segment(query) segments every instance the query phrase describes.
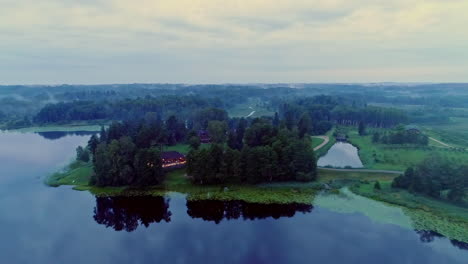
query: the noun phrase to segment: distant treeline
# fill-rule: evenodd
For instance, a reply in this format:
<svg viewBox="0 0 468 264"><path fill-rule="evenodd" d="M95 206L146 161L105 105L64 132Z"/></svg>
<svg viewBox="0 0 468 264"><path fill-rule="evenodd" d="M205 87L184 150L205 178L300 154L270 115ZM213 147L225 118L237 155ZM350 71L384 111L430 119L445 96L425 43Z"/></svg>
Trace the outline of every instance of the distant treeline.
<svg viewBox="0 0 468 264"><path fill-rule="evenodd" d="M194 96L162 96L164 97L152 98L152 97L136 99L128 99L120 101L111 102L105 101L79 101L66 103L50 104L44 107L34 118L34 122L42 124L51 123L97 120L101 119L112 120L129 120L143 116L147 113L152 112L157 113L160 117L165 118L171 115L176 115L181 118L187 118L191 117L200 110L211 107L221 107L222 103L218 100L212 99L204 99Z"/></svg>
<svg viewBox="0 0 468 264"><path fill-rule="evenodd" d="M437 155L435 155L428 158L418 165L417 166L408 168L402 176L395 178L392 185L393 187L407 189L411 191L428 195L437 198L445 198L454 202L462 202L467 203L468 173L468 164L455 164L447 159Z"/></svg>
<svg viewBox="0 0 468 264"><path fill-rule="evenodd" d="M366 102L353 100L341 97L320 95L322 96L318 96L296 99L279 104L280 115L285 121L288 127L292 124L295 124L304 114L308 115L314 124L312 130L314 134L322 134L329 130L333 124L350 125L357 125L362 121L366 126L379 127L391 127L407 121L407 116L403 111L395 109L371 106L367 106Z"/></svg>

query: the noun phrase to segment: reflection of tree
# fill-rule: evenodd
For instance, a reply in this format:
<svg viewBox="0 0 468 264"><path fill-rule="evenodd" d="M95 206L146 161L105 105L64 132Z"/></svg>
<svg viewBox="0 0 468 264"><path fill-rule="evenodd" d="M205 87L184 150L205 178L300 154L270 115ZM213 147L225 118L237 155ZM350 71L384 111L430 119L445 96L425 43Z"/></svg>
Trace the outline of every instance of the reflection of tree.
<svg viewBox="0 0 468 264"><path fill-rule="evenodd" d="M94 218L96 222L113 228L117 231L125 230L129 232L136 230L139 224L143 225L147 227L152 223L164 221L169 223L171 214L169 210L169 205L168 200L163 197L143 196L139 196L137 197L96 197L96 206L94 209Z"/></svg>
<svg viewBox="0 0 468 264"><path fill-rule="evenodd" d="M444 236L438 233L433 231L419 230L415 230L417 234L419 234L421 243L422 242L427 243L433 242L435 239L436 238L444 238ZM459 248L464 250L468 250L468 243L463 242L456 240L450 240L451 244Z"/></svg>
<svg viewBox="0 0 468 264"><path fill-rule="evenodd" d="M451 240L452 245L453 245L463 250L468 250L468 243L462 242L455 240Z"/></svg>
<svg viewBox="0 0 468 264"><path fill-rule="evenodd" d="M96 133L94 132L81 131L69 132L52 131L50 132L39 132L35 133L46 139L51 140L56 140L65 137L69 135L76 136L83 136L92 135Z"/></svg>
<svg viewBox="0 0 468 264"><path fill-rule="evenodd" d="M433 242L436 237L439 238L445 237L444 236L438 233L433 231L421 230L415 230L416 233L419 234L421 243L422 242L429 243L429 242Z"/></svg>
<svg viewBox="0 0 468 264"><path fill-rule="evenodd" d="M187 213L193 218L201 218L207 221L213 221L217 223L224 219L230 220L233 219L237 219L241 217L245 220L250 219L248 220L262 219L271 217L275 219L282 217L290 217L294 216L296 212L300 212L307 213L312 211L313 207L312 205L295 203L289 204L269 204L249 203L241 201L228 201L206 200L200 200L198 201L187 201Z"/></svg>

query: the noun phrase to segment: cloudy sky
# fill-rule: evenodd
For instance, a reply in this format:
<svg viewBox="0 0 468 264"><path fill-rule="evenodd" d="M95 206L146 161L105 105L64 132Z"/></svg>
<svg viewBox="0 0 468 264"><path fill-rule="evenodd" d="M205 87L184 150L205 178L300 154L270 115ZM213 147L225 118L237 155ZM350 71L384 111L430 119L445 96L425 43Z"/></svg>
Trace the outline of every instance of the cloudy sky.
<svg viewBox="0 0 468 264"><path fill-rule="evenodd" d="M468 82L468 0L227 0L0 0L0 84L120 83L151 82L192 83L313 82Z"/></svg>

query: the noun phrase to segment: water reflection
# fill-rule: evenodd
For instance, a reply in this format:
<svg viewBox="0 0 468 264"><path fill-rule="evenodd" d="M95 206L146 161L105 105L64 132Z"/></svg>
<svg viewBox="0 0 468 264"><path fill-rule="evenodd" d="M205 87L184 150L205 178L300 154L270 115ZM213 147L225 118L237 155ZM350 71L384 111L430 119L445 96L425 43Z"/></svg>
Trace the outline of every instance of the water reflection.
<svg viewBox="0 0 468 264"><path fill-rule="evenodd" d="M415 231L420 237L420 241L424 243L429 243L434 242L436 238L445 238L444 236L434 231L420 230L415 230ZM451 244L460 249L464 250L468 250L468 243L463 242L455 240L451 239L453 240L450 240Z"/></svg>
<svg viewBox="0 0 468 264"><path fill-rule="evenodd" d="M94 209L94 218L97 223L110 227L117 231L120 231L124 230L128 232L136 230L140 224L146 227L153 223L158 223L162 221L170 222L172 213L169 210L169 200L163 197L145 196L140 196L138 197L96 197L96 206Z"/></svg>
<svg viewBox="0 0 468 264"><path fill-rule="evenodd" d="M63 138L67 136L89 136L98 133L96 132L82 131L64 132L55 131L51 132L37 132L35 133L46 139L51 140L57 140Z"/></svg>
<svg viewBox="0 0 468 264"><path fill-rule="evenodd" d="M270 218L277 219L281 217L293 217L297 212L308 213L312 211L313 207L312 205L295 203L289 204L269 204L249 203L241 201L224 201L210 200L190 201L190 200L186 202L187 208L187 214L193 218L200 218L206 221L211 221L218 223L225 219L227 220L243 218L245 220L250 220Z"/></svg>
<svg viewBox="0 0 468 264"><path fill-rule="evenodd" d="M336 142L330 149L325 156L321 157L318 161L318 166L324 167L327 166L339 167L343 168L345 167L358 168L362 168L363 166L362 162L358 154L358 149L354 146L348 143Z"/></svg>

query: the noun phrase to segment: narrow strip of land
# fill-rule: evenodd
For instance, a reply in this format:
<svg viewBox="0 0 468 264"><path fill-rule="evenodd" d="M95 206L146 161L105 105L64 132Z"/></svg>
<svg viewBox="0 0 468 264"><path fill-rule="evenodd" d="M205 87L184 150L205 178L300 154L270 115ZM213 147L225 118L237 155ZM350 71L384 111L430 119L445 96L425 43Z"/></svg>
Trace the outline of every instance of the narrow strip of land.
<svg viewBox="0 0 468 264"><path fill-rule="evenodd" d="M314 151L316 151L320 149L326 145L329 141L329 137L327 136L313 136L313 138L319 138L325 140L322 143L314 148Z"/></svg>
<svg viewBox="0 0 468 264"><path fill-rule="evenodd" d="M247 117L251 117L256 111L252 111L249 115L245 116Z"/></svg>
<svg viewBox="0 0 468 264"><path fill-rule="evenodd" d="M436 139L432 137L429 137L429 139L442 145L446 147L452 148L453 147L449 145Z"/></svg>
<svg viewBox="0 0 468 264"><path fill-rule="evenodd" d="M329 168L319 167L320 170L336 171L347 172L360 172L377 173L381 173L396 174L400 174L404 173L401 171L383 170L364 169L345 169Z"/></svg>

